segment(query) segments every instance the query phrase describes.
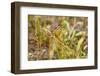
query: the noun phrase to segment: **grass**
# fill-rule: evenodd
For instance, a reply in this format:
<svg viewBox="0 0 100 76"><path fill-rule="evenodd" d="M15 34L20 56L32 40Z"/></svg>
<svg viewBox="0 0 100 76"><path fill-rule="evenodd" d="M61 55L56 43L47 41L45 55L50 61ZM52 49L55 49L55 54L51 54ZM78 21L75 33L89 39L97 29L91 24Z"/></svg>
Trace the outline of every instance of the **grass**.
<svg viewBox="0 0 100 76"><path fill-rule="evenodd" d="M88 47L87 37L88 39L87 32L87 17L73 17L65 16L67 17L59 16L39 16L29 15L28 18L28 58L29 62L31 60L46 60L63 59L80 59L87 58L88 52L88 48L87 45Z"/></svg>

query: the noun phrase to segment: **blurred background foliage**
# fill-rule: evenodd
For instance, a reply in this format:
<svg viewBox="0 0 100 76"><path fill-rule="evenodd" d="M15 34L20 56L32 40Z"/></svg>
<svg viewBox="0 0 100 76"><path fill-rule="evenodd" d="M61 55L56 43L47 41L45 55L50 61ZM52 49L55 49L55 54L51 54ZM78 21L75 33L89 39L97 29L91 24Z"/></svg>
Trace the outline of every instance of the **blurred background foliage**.
<svg viewBox="0 0 100 76"><path fill-rule="evenodd" d="M35 15L28 15L28 59L29 61L34 60L48 60L53 59L51 60L58 59L80 59L87 58L88 50L88 29L87 31L88 25L88 18L86 17L81 17L65 16L49 16L39 15L41 16Z"/></svg>

